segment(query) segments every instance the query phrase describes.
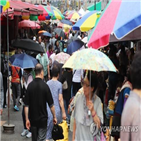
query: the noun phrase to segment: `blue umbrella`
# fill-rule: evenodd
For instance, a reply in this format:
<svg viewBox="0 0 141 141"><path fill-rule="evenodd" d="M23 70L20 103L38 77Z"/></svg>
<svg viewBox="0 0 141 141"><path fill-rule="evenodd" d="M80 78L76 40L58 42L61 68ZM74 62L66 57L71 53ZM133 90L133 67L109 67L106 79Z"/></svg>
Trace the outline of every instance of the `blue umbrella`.
<svg viewBox="0 0 141 141"><path fill-rule="evenodd" d="M49 32L45 32L41 35L43 36L52 37L52 36Z"/></svg>
<svg viewBox="0 0 141 141"><path fill-rule="evenodd" d="M66 19L62 19L64 20L60 20L60 22L71 26L73 25L72 22Z"/></svg>
<svg viewBox="0 0 141 141"><path fill-rule="evenodd" d="M74 41L69 44L67 48L67 53L71 55L72 53L80 49L84 44L85 43L80 40L78 39Z"/></svg>
<svg viewBox="0 0 141 141"><path fill-rule="evenodd" d="M38 62L36 59L24 53L20 54L16 54L10 57L9 61L10 61L13 66L16 66L24 69L31 68L35 68L35 66Z"/></svg>

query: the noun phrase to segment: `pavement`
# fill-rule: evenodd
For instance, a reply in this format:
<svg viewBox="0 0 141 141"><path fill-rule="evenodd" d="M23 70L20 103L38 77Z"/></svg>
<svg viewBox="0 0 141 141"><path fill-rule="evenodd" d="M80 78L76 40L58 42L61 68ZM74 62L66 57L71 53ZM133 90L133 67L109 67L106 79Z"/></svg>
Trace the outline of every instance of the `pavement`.
<svg viewBox="0 0 141 141"><path fill-rule="evenodd" d="M0 137L1 141L31 141L31 138L29 139L25 137L22 137L21 134L22 130L23 132L23 128L22 113L22 106L18 107L20 108L20 111L18 112L14 111L13 107L14 106L10 105L10 124L14 124L15 126L14 132L13 134L3 133L3 124L6 124L8 121L8 108L3 109L3 115L2 115L0 124L1 132ZM69 132L69 141L73 140L72 139L72 134L73 133ZM51 139L50 141L52 141Z"/></svg>

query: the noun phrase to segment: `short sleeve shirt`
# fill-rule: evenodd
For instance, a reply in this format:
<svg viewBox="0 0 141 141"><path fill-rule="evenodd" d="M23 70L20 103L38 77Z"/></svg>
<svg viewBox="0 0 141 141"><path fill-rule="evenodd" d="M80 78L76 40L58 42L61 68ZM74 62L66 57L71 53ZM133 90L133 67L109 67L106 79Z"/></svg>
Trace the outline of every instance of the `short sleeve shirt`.
<svg viewBox="0 0 141 141"><path fill-rule="evenodd" d="M43 80L39 78L35 78L28 86L26 95L25 96L25 106L28 106L29 108L29 118L31 122L31 126L42 127L42 128L47 126L47 110L46 103L48 103L49 107L52 107L54 103L53 100L50 90L48 86Z"/></svg>
<svg viewBox="0 0 141 141"><path fill-rule="evenodd" d="M36 57L36 59L38 59L41 65L42 63L44 70L44 76L46 76L48 71L47 72L47 67L49 64L49 60L47 54L48 53L44 53L42 57L41 54L38 54Z"/></svg>

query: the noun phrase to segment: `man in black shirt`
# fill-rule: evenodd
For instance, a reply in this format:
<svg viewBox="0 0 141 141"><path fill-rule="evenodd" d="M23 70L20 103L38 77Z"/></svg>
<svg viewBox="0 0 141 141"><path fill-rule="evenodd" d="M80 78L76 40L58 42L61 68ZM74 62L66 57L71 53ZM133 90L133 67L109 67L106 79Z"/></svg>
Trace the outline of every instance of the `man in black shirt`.
<svg viewBox="0 0 141 141"><path fill-rule="evenodd" d="M32 137L32 141L44 141L46 140L47 124L47 109L46 104L47 102L49 106L53 115L54 120L53 120L55 125L57 122L53 100L50 90L46 83L43 81L44 77L43 67L41 64L37 64L35 68L35 72L36 78L29 84L25 98L25 107L26 125L26 126L28 130L31 126ZM29 113L29 118L28 115L28 111Z"/></svg>

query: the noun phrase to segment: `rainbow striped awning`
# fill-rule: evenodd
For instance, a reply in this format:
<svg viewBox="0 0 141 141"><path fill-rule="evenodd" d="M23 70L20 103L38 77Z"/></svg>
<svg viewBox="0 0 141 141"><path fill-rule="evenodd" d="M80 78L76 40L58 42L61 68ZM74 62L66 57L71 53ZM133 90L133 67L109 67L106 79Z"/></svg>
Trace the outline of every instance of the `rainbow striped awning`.
<svg viewBox="0 0 141 141"><path fill-rule="evenodd" d="M64 17L61 12L61 11L56 8L57 7L52 6L48 6L46 7L53 15L54 16L50 18L53 20L54 20L58 19L60 20L64 19Z"/></svg>

